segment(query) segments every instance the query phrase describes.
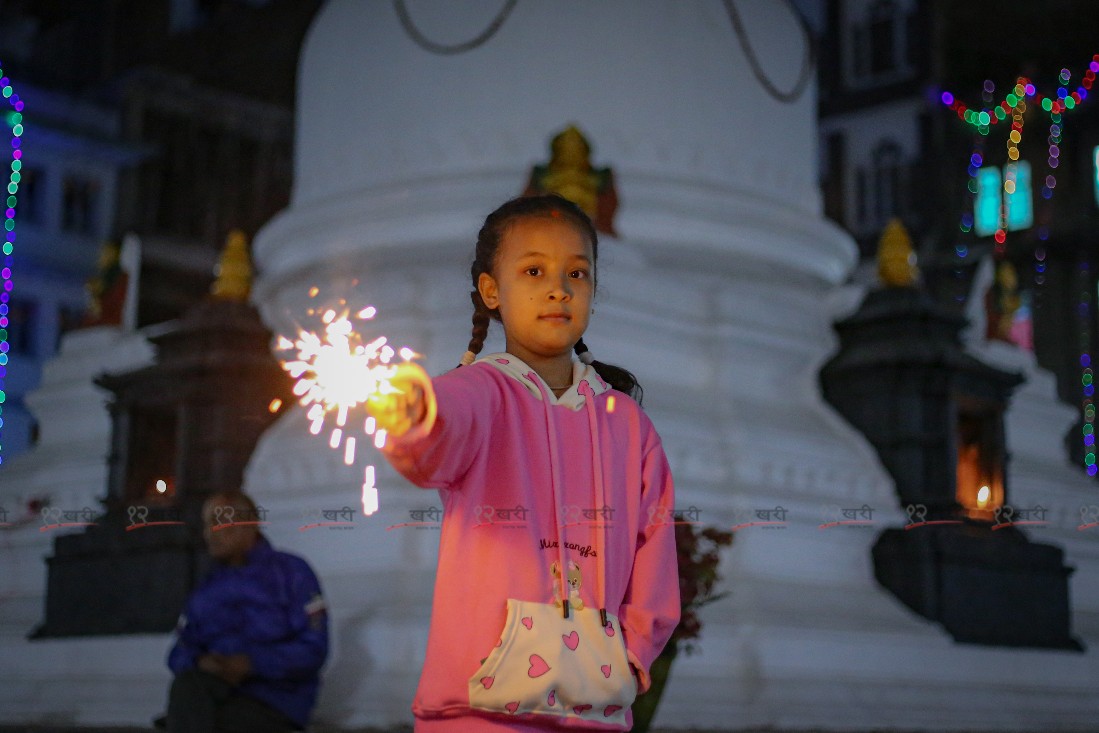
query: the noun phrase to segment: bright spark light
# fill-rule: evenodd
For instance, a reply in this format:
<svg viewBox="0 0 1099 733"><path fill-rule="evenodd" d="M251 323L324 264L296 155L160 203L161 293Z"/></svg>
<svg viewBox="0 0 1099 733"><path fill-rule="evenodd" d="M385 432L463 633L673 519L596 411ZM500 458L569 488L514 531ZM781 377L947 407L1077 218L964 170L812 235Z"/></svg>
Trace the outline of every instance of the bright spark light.
<svg viewBox="0 0 1099 733"><path fill-rule="evenodd" d="M397 368L396 357L408 362L420 355L407 347L395 348L388 344L385 336L365 336L356 328L359 323L373 319L378 311L371 305L353 313L341 299L340 310L319 305L306 311L308 315L320 320L318 331L300 330L295 340L280 335L277 339L277 350L288 353L281 366L296 380L292 390L301 405L306 407L310 434L320 435L330 414L334 416L334 425L329 436L329 446L336 451L342 444L344 464L351 466L355 461L357 441L349 425L361 424L366 435L373 436L373 444L380 449L386 442L386 430L378 429L373 416L352 414L373 395L394 393L399 391L389 383ZM363 512L368 516L378 510L378 493L374 483L374 466L367 466L362 491ZM309 289L309 298L316 298L319 288Z"/></svg>
<svg viewBox="0 0 1099 733"><path fill-rule="evenodd" d="M364 482L362 488L362 503L363 513L369 517L379 509L378 492L374 485L375 479L375 467L371 465L366 467L365 471Z"/></svg>

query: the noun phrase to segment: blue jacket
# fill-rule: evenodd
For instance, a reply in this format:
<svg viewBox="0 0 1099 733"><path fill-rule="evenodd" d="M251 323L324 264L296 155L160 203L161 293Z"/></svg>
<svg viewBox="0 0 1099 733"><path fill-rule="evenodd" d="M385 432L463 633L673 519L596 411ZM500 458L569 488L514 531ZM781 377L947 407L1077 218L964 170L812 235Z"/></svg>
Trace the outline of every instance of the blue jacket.
<svg viewBox="0 0 1099 733"><path fill-rule="evenodd" d="M227 655L245 653L251 658L253 673L239 688L240 692L265 702L284 713L302 727L306 725L317 698L320 671L328 652L327 616L318 580L308 564L298 556L276 551L262 535L248 555L246 565L234 567L217 564L188 600L177 630L178 638L168 657L168 665L176 674L196 666L197 657L210 652Z"/></svg>

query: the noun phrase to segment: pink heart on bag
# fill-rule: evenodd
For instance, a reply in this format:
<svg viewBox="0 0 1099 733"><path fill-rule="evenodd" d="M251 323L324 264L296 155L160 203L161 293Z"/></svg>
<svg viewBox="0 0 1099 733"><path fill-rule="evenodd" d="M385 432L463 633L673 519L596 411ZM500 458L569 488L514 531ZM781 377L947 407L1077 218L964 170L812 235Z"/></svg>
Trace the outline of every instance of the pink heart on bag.
<svg viewBox="0 0 1099 733"><path fill-rule="evenodd" d="M508 359L498 358L494 361L501 364L505 364L505 365L510 363Z"/></svg>
<svg viewBox="0 0 1099 733"><path fill-rule="evenodd" d="M609 678L611 674L611 665L602 665L600 668L605 678Z"/></svg>
<svg viewBox="0 0 1099 733"><path fill-rule="evenodd" d="M483 677L479 680L480 682L486 690L491 688L495 678L491 676L487 676Z"/></svg>
<svg viewBox="0 0 1099 733"><path fill-rule="evenodd" d="M555 696L555 689L551 690L547 698L547 705L551 707L555 705L556 701Z"/></svg>
<svg viewBox="0 0 1099 733"><path fill-rule="evenodd" d="M533 621L532 617L522 617L521 622L529 631L533 625Z"/></svg>
<svg viewBox="0 0 1099 733"><path fill-rule="evenodd" d="M510 713L514 714L517 710L520 703L517 701L508 703L504 706Z"/></svg>
<svg viewBox="0 0 1099 733"><path fill-rule="evenodd" d="M623 708L617 705L608 705L604 710L604 717L609 717L613 715Z"/></svg>
<svg viewBox="0 0 1099 733"><path fill-rule="evenodd" d="M573 707L574 714L581 715L588 710L592 709L592 705L588 704L584 704L582 705L578 705Z"/></svg>
<svg viewBox="0 0 1099 733"><path fill-rule="evenodd" d="M608 625L604 627L605 634L609 637L614 637L615 633L614 629L612 625L608 623Z"/></svg>
<svg viewBox="0 0 1099 733"><path fill-rule="evenodd" d="M542 657L536 654L531 654L529 658L530 666L528 670L528 677L535 678L542 676L550 670L549 666Z"/></svg>
<svg viewBox="0 0 1099 733"><path fill-rule="evenodd" d="M579 636L576 630L567 635L562 635L562 639L565 645L571 650L575 651L579 642Z"/></svg>

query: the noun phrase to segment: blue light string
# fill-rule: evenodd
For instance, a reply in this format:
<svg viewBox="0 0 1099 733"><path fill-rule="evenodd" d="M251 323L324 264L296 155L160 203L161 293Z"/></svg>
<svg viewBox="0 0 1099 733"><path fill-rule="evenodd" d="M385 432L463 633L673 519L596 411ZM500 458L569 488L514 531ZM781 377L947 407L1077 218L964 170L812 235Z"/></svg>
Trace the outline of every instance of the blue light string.
<svg viewBox="0 0 1099 733"><path fill-rule="evenodd" d="M6 401L5 383L10 350L9 327L10 298L13 287L12 276L14 247L16 239L15 227L18 189L22 177L23 155L21 140L24 132L23 117L24 103L15 92L0 63L0 93L7 102L11 109L4 114L4 121L11 134L10 141L11 158L5 205L3 248L3 266L0 270L0 430L3 426L3 405ZM3 463L2 446L0 442L0 463Z"/></svg>

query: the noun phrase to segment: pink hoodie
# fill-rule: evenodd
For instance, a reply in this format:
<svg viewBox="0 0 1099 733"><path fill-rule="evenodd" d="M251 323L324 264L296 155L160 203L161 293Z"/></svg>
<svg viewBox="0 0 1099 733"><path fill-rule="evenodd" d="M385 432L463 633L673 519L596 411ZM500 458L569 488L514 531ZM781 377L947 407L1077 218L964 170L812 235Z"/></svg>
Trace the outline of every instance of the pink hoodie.
<svg viewBox="0 0 1099 733"><path fill-rule="evenodd" d="M470 709L470 678L501 640L509 598L546 605L570 597L574 608L604 609L618 617L627 658L639 677L639 693L649 687L649 668L679 622L680 604L673 525L660 521L670 515L674 504L673 482L659 436L646 415L631 398L607 386L591 367L575 361L572 386L557 399L532 369L511 354L493 354L433 379L438 411L401 439L390 439L384 451L393 466L417 486L439 489L444 509L434 601L425 662L413 708L417 731L545 730L549 727L586 727L628 731L633 719L627 714L624 724L607 722L593 710L579 718L520 712L513 716ZM565 584L555 583L551 565L568 568Z"/></svg>

